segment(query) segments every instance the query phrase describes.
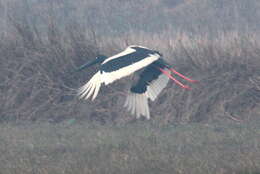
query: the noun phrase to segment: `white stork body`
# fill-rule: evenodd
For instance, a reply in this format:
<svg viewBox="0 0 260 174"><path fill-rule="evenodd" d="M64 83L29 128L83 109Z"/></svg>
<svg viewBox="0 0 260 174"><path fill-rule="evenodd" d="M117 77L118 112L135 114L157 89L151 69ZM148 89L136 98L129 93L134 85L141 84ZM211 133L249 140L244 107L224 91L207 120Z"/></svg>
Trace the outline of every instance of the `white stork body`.
<svg viewBox="0 0 260 174"><path fill-rule="evenodd" d="M97 63L100 63L100 68L98 72L83 86L79 88L78 93L79 97L83 99L88 99L91 95L93 100L96 98L102 83L107 85L121 78L128 76L133 73L142 69L144 69L139 76L139 79L137 83L131 87L130 92L127 97L124 106L134 115L138 118L142 115L149 119L150 115L148 103L148 99L154 101L159 94L166 86L170 78L183 88L189 89L189 87L184 85L171 76L171 72L172 72L189 81L194 83L194 81L180 74L173 69L162 59L162 55L157 51L152 50L145 47L133 45L128 47L122 52L110 57L101 56L96 58L96 60L88 64L81 66L80 69L90 66Z"/></svg>

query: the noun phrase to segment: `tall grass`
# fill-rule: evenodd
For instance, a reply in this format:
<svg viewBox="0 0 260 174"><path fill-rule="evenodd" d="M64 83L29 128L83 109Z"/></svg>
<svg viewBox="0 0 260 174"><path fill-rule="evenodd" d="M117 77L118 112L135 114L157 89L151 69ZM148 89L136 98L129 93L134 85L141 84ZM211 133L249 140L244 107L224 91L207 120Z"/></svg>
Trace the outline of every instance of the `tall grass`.
<svg viewBox="0 0 260 174"><path fill-rule="evenodd" d="M217 0L133 0L129 1L113 0L88 1L78 0L73 1L65 0L0 0L0 148L0 173L155 173L215 173L258 174L260 169L259 159L260 73L260 63L259 12L259 0L246 1L242 0L231 1ZM200 82L191 86L194 90L186 91L170 82L154 103L150 103L152 119L148 121L137 120L121 106L131 85L132 77L128 77L108 86L103 86L95 101L81 101L75 96L77 88L84 84L96 72L97 66L75 74L75 68L92 59L99 54L112 55L132 44L140 44L160 51L165 59L180 72Z"/></svg>
<svg viewBox="0 0 260 174"><path fill-rule="evenodd" d="M71 73L76 67L100 54L112 55L131 44L141 44L160 51L169 62L179 71L200 81L201 82L193 86L193 90L189 92L185 91L170 83L155 102L150 104L153 120L165 123L178 121L182 122L199 121L231 118L246 119L259 115L260 59L259 45L260 41L258 33L244 32L239 29L231 31L221 29L213 35L209 33L203 34L203 30L197 35L186 32L177 32L173 25L169 27L163 27L163 30L154 28L156 32L147 32L144 28L138 29L131 24L132 28L116 36L108 33L101 34L95 25L86 24L80 19L72 20L81 13L84 8L73 10L75 4L68 1L61 3L57 1L39 2L24 1L20 3L14 0L9 3L2 1L2 8L7 11L5 21L7 29L0 42L0 80L0 120L39 120L60 121L67 118L74 118L118 123L131 121L135 118L126 112L122 107L126 91L130 88L129 78L124 79L115 84L103 88L95 102L85 101L79 101L75 96L75 90L88 80L95 71L95 68L78 73ZM153 0L149 6L155 7L157 5L164 8L159 13L167 14L173 12L178 14L183 12L179 8L189 9L188 7L196 9L198 5L196 1L186 1L170 9L162 3ZM89 1L81 4L87 8L110 8L123 2L111 1L110 6L101 7L101 2ZM222 5L214 1L206 1L202 4L212 8L216 5ZM135 1L129 1L130 6L125 5L132 13L135 9ZM112 15L107 18L112 20L116 12L108 11L101 12ZM144 17L150 14L147 7L139 6L144 8ZM236 8L241 9L243 3L239 1ZM253 1L246 5L252 6ZM238 15L242 15L238 9ZM185 18L180 16L179 20ZM129 17L122 17L123 20ZM118 22L117 18L114 22ZM210 23L206 23L213 27Z"/></svg>
<svg viewBox="0 0 260 174"><path fill-rule="evenodd" d="M122 49L125 42L124 38L119 38L116 43L110 38L97 44L92 38L72 29L68 34L59 34L52 28L46 41L29 38L35 34L31 33L26 37L22 31L16 32L16 40L6 40L1 47L1 62L5 62L1 66L1 118L5 120L22 119L45 119L58 120L66 118L87 118L101 120L127 120L132 118L120 107L124 99L124 94L129 88L128 78L103 89L95 102L79 101L75 96L75 89L82 85L94 73L95 69L78 73L71 73L75 67L94 57L101 51L110 55ZM152 116L158 119L166 121L201 121L216 117L223 117L227 114L233 114L241 119L250 118L251 114L255 115L259 104L259 71L260 67L259 56L259 42L257 36L251 35L242 36L234 33L219 36L213 40L205 37L194 38L181 34L174 39L166 39L163 34L139 38L132 36L128 39L128 43L137 43L161 50L168 61L180 71L200 81L199 83L193 86L193 90L189 92L185 91L170 83L151 107Z"/></svg>

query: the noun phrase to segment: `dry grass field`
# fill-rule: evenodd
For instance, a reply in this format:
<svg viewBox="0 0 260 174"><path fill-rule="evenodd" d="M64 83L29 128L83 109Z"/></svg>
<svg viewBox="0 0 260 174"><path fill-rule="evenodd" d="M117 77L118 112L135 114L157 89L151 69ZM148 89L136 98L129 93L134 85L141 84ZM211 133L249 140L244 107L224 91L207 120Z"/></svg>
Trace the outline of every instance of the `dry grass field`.
<svg viewBox="0 0 260 174"><path fill-rule="evenodd" d="M128 1L114 0L86 0L0 0L0 174L55 173L141 173L168 173L185 174L189 173L208 174L260 174L260 37L259 32L260 4L258 0L226 0L132 0ZM122 107L126 93L129 89L131 77L123 79L114 84L103 87L95 101L82 101L75 96L77 88L86 82L97 71L96 67L80 72L74 73L75 68L92 59L99 54L112 55L132 44L140 44L160 51L166 60L180 72L200 82L192 85L193 90L187 92L170 82L154 103L150 103L152 120L137 120Z"/></svg>

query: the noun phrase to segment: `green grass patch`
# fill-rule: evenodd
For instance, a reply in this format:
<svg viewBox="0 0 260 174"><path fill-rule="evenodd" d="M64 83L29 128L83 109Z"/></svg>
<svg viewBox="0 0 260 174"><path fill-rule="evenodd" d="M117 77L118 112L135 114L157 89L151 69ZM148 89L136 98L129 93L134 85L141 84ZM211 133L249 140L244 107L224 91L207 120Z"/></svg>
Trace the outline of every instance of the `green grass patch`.
<svg viewBox="0 0 260 174"><path fill-rule="evenodd" d="M60 123L59 124L41 123L1 124L0 131L0 163L1 173L9 174L10 173L81 173L152 173L150 174L166 173L255 173L260 172L260 162L259 158L260 154L260 127L259 120L253 122L237 123L212 123L208 124L196 123L181 125L174 125L160 126L147 122L137 122L133 124L121 125L100 125L86 122L82 123L76 122L74 124Z"/></svg>

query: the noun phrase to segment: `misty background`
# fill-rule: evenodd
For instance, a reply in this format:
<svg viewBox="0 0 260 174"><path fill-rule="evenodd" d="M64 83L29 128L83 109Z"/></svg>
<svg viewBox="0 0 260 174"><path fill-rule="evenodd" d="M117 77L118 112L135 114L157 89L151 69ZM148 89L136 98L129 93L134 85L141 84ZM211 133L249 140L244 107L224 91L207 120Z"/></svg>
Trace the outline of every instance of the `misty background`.
<svg viewBox="0 0 260 174"><path fill-rule="evenodd" d="M199 85L195 85L193 92L186 92L172 84L162 93L151 109L153 117L169 122L182 121L202 121L214 117L213 111L223 116L227 113L235 113L242 119L250 114L255 115L259 114L259 65L259 35L260 3L256 0L245 1L241 0L224 1L220 0L141 0L132 0L128 1L116 0L83 1L79 0L72 1L66 0L12 0L8 1L2 0L0 4L1 68L1 91L0 95L1 99L0 111L2 120L42 120L61 121L67 118L76 118L101 121L124 122L130 121L135 118L124 111L121 104L124 100L124 95L129 89L129 79L123 80L102 89L95 102L87 101L79 101L75 96L75 90L86 82L96 72L95 68L86 70L79 73L71 73L76 67L92 59L99 54L110 56L122 50L127 46L133 44L140 44L160 51L169 62L181 72L200 81ZM246 113L237 114L239 109Z"/></svg>
<svg viewBox="0 0 260 174"><path fill-rule="evenodd" d="M259 156L260 152L260 32L260 0L81 0L0 0L0 173L147 173L177 173L258 174L260 170ZM137 119L123 108L126 94L130 88L132 77L127 77L107 86L103 86L95 101L77 99L76 90L90 79L99 67L94 67L75 73L75 68L93 59L100 53L110 57L132 44L145 46L160 51L168 62L177 70L187 76L200 82L191 86L193 90L187 91L170 82L154 102L150 102L151 120Z"/></svg>

